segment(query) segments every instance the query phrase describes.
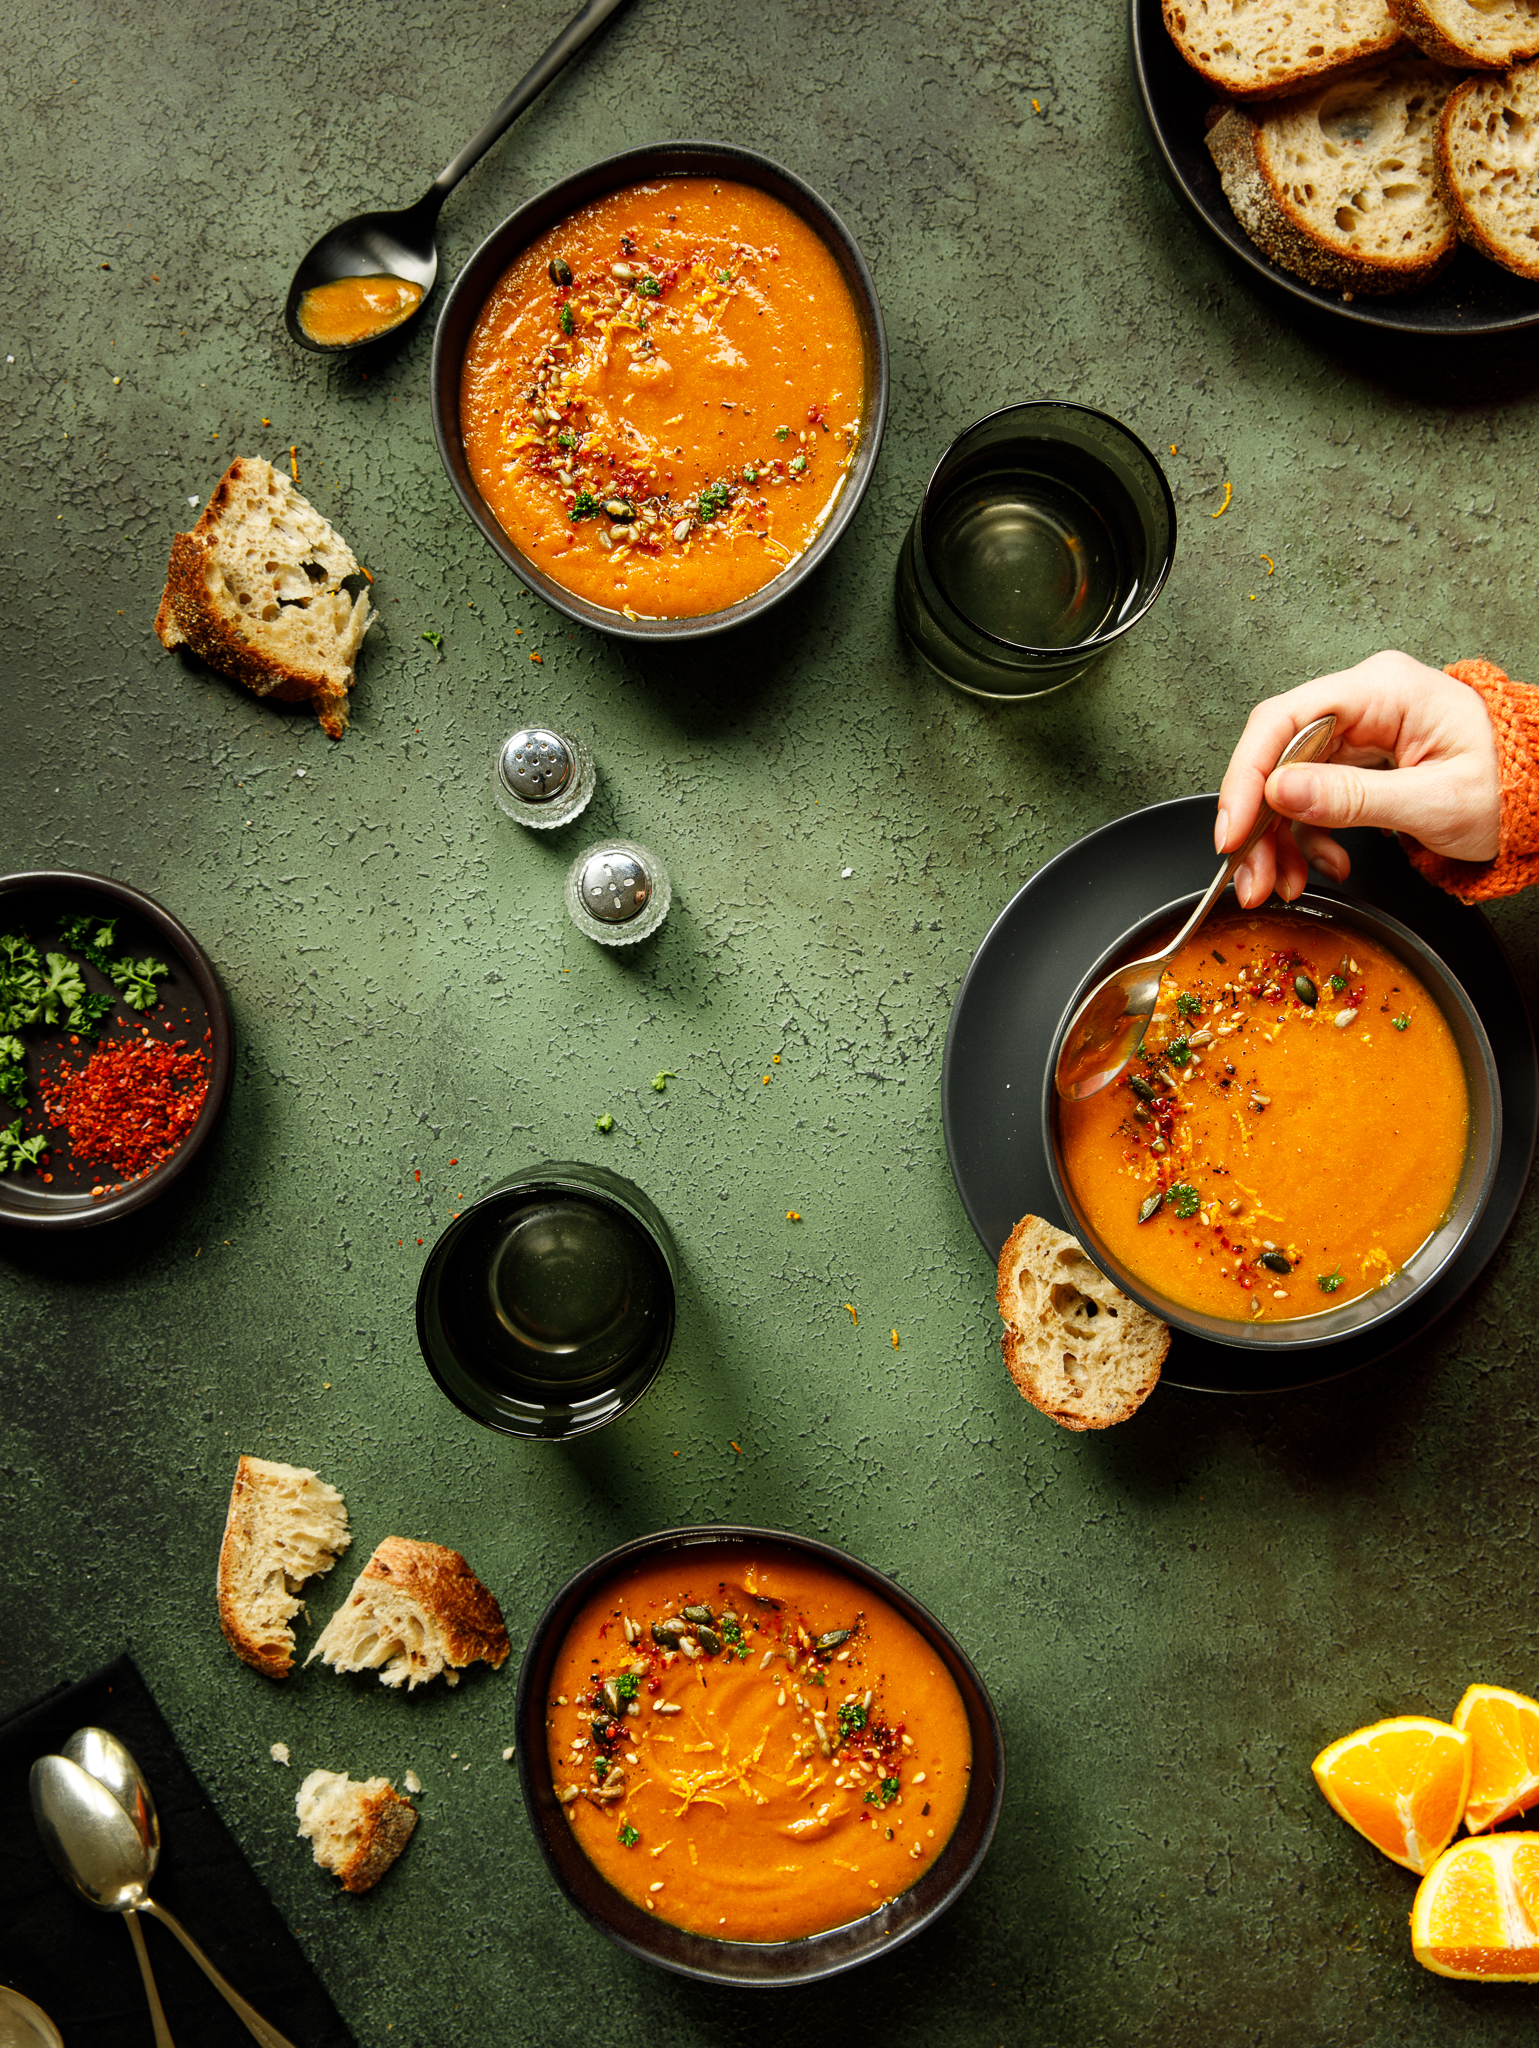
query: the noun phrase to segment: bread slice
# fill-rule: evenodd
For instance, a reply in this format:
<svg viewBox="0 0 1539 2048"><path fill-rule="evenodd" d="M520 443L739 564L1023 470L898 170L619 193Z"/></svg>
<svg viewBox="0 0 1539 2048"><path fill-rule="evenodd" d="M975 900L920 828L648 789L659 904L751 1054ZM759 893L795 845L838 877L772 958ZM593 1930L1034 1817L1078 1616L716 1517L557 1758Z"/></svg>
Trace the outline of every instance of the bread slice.
<svg viewBox="0 0 1539 2048"><path fill-rule="evenodd" d="M1387 0L1399 26L1429 57L1457 68L1499 69L1539 54L1539 0Z"/></svg>
<svg viewBox="0 0 1539 2048"><path fill-rule="evenodd" d="M361 1893L375 1885L401 1853L414 1830L419 1816L415 1808L397 1793L386 1778L376 1777L358 1784L345 1774L316 1769L307 1774L295 1798L300 1838L312 1841L315 1863L335 1873L346 1892Z"/></svg>
<svg viewBox="0 0 1539 2048"><path fill-rule="evenodd" d="M1277 96L1343 74L1390 52L1401 39L1399 27L1384 0L1161 0L1167 32L1185 61L1226 97L1239 100Z"/></svg>
<svg viewBox="0 0 1539 2048"><path fill-rule="evenodd" d="M176 535L154 631L169 650L185 645L211 668L238 681L258 695L299 703L309 698L326 733L339 739L346 728L356 654L371 620L368 593L348 594L342 580L362 573L350 547L292 485L261 458L238 457L225 473L191 533Z"/></svg>
<svg viewBox="0 0 1539 2048"><path fill-rule="evenodd" d="M458 1684L459 1671L479 1659L499 1669L511 1647L498 1603L457 1552L431 1543L389 1537L380 1543L345 1601L320 1635L305 1662L318 1655L333 1669L348 1672L378 1670L382 1684L394 1687L405 1682L410 1690L444 1672L450 1685Z"/></svg>
<svg viewBox="0 0 1539 2048"><path fill-rule="evenodd" d="M1461 237L1497 263L1525 278L1539 279L1539 61L1495 77L1470 78L1453 92L1444 109L1437 151L1437 178Z"/></svg>
<svg viewBox="0 0 1539 2048"><path fill-rule="evenodd" d="M308 1578L330 1571L351 1540L343 1495L311 1470L241 1455L235 1475L218 1564L217 1588L220 1623L226 1639L243 1660L269 1677L285 1679L292 1665L295 1643L289 1623L301 1606L300 1592Z"/></svg>
<svg viewBox="0 0 1539 2048"><path fill-rule="evenodd" d="M1006 1366L1022 1395L1063 1427L1076 1431L1103 1428L1128 1419L1153 1391L1170 1344L1169 1327L1121 1293L1096 1267L1074 1237L1029 1214L1016 1225L1000 1254L996 1303L1006 1326L1002 1347Z"/></svg>
<svg viewBox="0 0 1539 2048"><path fill-rule="evenodd" d="M1226 111L1206 137L1224 191L1244 231L1271 260L1317 287L1369 295L1399 294L1425 285L1450 262L1458 247L1453 218L1436 185L1435 164L1438 120L1457 77L1426 59L1407 54L1294 98Z"/></svg>

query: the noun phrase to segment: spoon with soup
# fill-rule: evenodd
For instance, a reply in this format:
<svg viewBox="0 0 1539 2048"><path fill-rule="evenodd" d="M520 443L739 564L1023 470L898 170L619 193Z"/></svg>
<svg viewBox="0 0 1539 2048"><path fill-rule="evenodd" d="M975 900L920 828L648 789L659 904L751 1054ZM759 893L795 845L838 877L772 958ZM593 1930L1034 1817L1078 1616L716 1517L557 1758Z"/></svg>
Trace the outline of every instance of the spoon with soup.
<svg viewBox="0 0 1539 2048"><path fill-rule="evenodd" d="M625 0L588 0L552 45L433 182L421 199L408 208L360 214L332 228L313 245L297 268L289 289L284 317L289 335L302 346L320 353L346 352L406 327L421 310L437 278L438 258L435 230L439 212L449 193Z"/></svg>
<svg viewBox="0 0 1539 2048"><path fill-rule="evenodd" d="M1164 968L1204 921L1243 861L1278 820L1278 814L1263 800L1256 823L1241 845L1226 857L1215 878L1173 939L1160 953L1117 967L1094 987L1079 1006L1063 1035L1055 1069L1055 1083L1060 1097L1081 1101L1109 1086L1137 1054L1158 1001ZM1304 727L1286 747L1276 766L1316 760L1328 749L1335 730L1335 716L1329 714Z"/></svg>

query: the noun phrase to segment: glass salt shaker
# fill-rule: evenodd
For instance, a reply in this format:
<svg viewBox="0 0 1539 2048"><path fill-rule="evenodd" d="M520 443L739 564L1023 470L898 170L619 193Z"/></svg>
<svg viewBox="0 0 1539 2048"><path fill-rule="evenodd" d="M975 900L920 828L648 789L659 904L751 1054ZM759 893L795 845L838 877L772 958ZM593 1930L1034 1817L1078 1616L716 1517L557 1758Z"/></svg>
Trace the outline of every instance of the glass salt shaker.
<svg viewBox="0 0 1539 2048"><path fill-rule="evenodd" d="M586 743L543 724L533 723L521 727L504 742L496 757L494 784L497 802L504 813L532 830L552 829L570 823L586 808L595 788L595 769Z"/></svg>
<svg viewBox="0 0 1539 2048"><path fill-rule="evenodd" d="M610 947L630 945L647 937L664 922L671 900L671 886L666 869L656 856L639 843L612 838L590 846L578 855L568 872L565 885L565 904L577 929L596 942Z"/></svg>

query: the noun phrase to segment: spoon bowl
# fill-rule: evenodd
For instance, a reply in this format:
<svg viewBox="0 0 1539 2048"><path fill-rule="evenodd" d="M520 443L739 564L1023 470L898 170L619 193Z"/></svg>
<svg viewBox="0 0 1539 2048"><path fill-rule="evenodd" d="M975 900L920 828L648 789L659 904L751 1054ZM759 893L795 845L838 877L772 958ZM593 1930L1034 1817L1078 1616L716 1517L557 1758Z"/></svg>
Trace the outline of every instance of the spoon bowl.
<svg viewBox="0 0 1539 2048"><path fill-rule="evenodd" d="M160 1832L157 1811L148 1783L129 1749L114 1735L101 1727L87 1726L76 1731L63 1746L61 1756L76 1764L115 1798L131 1822L143 1848L147 1865L146 1880L153 1878L160 1856Z"/></svg>
<svg viewBox="0 0 1539 2048"><path fill-rule="evenodd" d="M138 1831L113 1792L70 1758L52 1754L38 1759L32 1767L29 1789L34 1817L46 1853L69 1885L88 1903L104 1912L136 1912L146 1896L151 1872L148 1857Z"/></svg>

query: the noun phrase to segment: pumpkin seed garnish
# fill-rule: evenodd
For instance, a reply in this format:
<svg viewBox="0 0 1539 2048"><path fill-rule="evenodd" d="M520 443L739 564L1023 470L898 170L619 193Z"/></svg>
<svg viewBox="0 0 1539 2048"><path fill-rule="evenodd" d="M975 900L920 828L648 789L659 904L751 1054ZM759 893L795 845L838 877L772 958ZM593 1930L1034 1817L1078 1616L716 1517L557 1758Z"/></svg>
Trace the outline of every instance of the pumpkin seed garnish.
<svg viewBox="0 0 1539 2048"><path fill-rule="evenodd" d="M1156 1091L1146 1080L1139 1076L1135 1075L1129 1078L1129 1086L1133 1093L1146 1103L1153 1102L1156 1098Z"/></svg>
<svg viewBox="0 0 1539 2048"><path fill-rule="evenodd" d="M706 1604L693 1604L683 1607L682 1612L684 1620L688 1622L709 1627L714 1623L713 1610Z"/></svg>
<svg viewBox="0 0 1539 2048"><path fill-rule="evenodd" d="M687 1632L688 1625L680 1616L667 1617L651 1626L651 1633L653 1641L665 1649L674 1649L678 1647L679 1638Z"/></svg>
<svg viewBox="0 0 1539 2048"><path fill-rule="evenodd" d="M1295 994L1303 1006L1313 1009L1317 1002L1318 992L1315 985L1307 975L1301 972L1295 976L1293 985Z"/></svg>
<svg viewBox="0 0 1539 2048"><path fill-rule="evenodd" d="M700 1646L708 1656L716 1656L721 1653L723 1646L722 1638L712 1627L702 1624L696 1628L696 1636Z"/></svg>
<svg viewBox="0 0 1539 2048"><path fill-rule="evenodd" d="M826 1632L817 1638L814 1647L817 1654L824 1655L830 1653L849 1640L853 1631L849 1629L840 1629Z"/></svg>
<svg viewBox="0 0 1539 2048"><path fill-rule="evenodd" d="M1164 1195L1162 1190L1157 1190L1144 1199L1138 1211L1138 1222L1142 1224L1148 1222L1157 1214L1163 1203Z"/></svg>
<svg viewBox="0 0 1539 2048"><path fill-rule="evenodd" d="M1288 1260L1282 1253L1275 1251L1266 1251L1260 1255L1258 1263L1269 1271L1283 1275L1291 1274L1292 1268Z"/></svg>
<svg viewBox="0 0 1539 2048"><path fill-rule="evenodd" d="M557 256L552 258L548 266L548 272L553 283L562 288L570 287L574 282L572 269L563 257Z"/></svg>

